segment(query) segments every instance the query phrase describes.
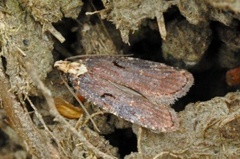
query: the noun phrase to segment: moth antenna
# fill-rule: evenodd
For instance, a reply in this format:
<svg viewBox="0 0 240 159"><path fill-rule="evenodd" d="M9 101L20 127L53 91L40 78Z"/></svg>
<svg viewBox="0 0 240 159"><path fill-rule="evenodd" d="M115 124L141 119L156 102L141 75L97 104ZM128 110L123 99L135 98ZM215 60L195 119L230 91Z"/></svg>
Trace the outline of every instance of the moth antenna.
<svg viewBox="0 0 240 159"><path fill-rule="evenodd" d="M69 85L68 85L66 81L62 75L61 73L60 76L65 85L69 91L74 97L80 105L81 107L87 115L88 119L90 119L90 120L92 123L95 129L99 132L100 132L100 131L97 126L96 124L89 113L86 109L84 105L83 104L72 90Z"/></svg>
<svg viewBox="0 0 240 159"><path fill-rule="evenodd" d="M84 58L93 57L97 57L101 56L100 57L106 56L110 56L119 57L117 56L122 57L129 57L134 55L132 54L118 55L112 55L100 54L96 55L92 54L93 55L78 55L69 57L64 59L64 60L68 61Z"/></svg>

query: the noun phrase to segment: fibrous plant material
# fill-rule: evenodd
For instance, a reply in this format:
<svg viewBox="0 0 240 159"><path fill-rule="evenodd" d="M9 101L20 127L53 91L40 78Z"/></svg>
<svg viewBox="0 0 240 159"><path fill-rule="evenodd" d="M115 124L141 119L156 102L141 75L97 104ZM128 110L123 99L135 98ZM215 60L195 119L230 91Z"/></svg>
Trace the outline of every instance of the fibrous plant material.
<svg viewBox="0 0 240 159"><path fill-rule="evenodd" d="M147 18L153 19L156 18L159 20L160 31L163 39L165 39L166 35L166 34L164 30L165 23L164 25L163 13L169 8L173 5L177 5L177 1L171 1L157 0L151 1L151 2L146 0L142 1L129 1L125 0L117 1L113 1L110 3L106 2L108 1L103 0L103 4L104 4L106 9L101 13L102 17L114 23L116 27L120 31L123 42L128 43L129 43L129 33L132 31L137 31L143 21Z"/></svg>
<svg viewBox="0 0 240 159"><path fill-rule="evenodd" d="M206 2L210 4L214 7L222 10L230 10L236 13L239 13L240 11L240 2L236 0L220 0L222 1L216 0L205 0Z"/></svg>
<svg viewBox="0 0 240 159"><path fill-rule="evenodd" d="M167 24L167 29L168 35L166 39L162 43L162 50L163 56L166 60L171 62L176 66L184 67L185 66L189 67L194 66L200 61L205 54L206 50L207 50L212 38L211 37L212 32L209 27L208 23L204 23L201 25L194 25L189 23L185 20L180 21L176 20L172 21ZM183 66L180 65L183 63Z"/></svg>
<svg viewBox="0 0 240 159"><path fill-rule="evenodd" d="M79 121L73 120L51 120L54 118L59 119L59 114L49 114L49 110L38 89L34 85L25 67L26 62L31 62L40 80L44 80L52 69L53 60L51 52L53 48L53 39L48 36L45 31L49 32L62 42L69 37L64 37L53 27L52 22L65 21L64 17L72 17L74 22L79 21L78 35L74 34L73 28L68 28L71 32L72 37L79 36L76 42L74 42L75 46L83 45L79 50L68 49L72 52L91 54L118 54L122 53L121 39L115 44L115 38L110 38L106 33L108 26L104 28L91 16L83 20L84 13L76 20L83 4L80 0L62 1L46 1L6 0L0 2L0 32L1 58L4 66L2 70L6 78L3 84L6 91L0 93L3 106L7 110L7 116L17 124L13 126L30 148L29 152L37 156L57 154L62 158L98 158L115 158L119 156L116 148L112 147L106 140L97 133L89 129L89 121L86 126L80 117ZM183 30L178 25L186 26L186 31L195 36L189 38L188 33L183 36L184 45L178 45L177 51L172 53L166 53L171 56L166 58L174 61L182 61L190 67L200 62L209 46L209 42L218 41L217 49L210 53L219 55L211 58L219 61L210 61L211 65L219 69L218 64L225 68L233 68L239 64L238 26L239 20L239 1L195 0L173 0L169 1L159 0L151 1L147 0L135 1L107 1L103 0L104 9L95 11L108 21L113 23L120 32L124 42L133 45L130 35L143 27L148 29L149 21L153 27L155 35L159 35L166 40L171 39L171 33L177 33L177 29ZM210 102L189 105L180 115L182 122L180 130L174 133L155 135L144 129L139 137L139 153L132 154L133 158L165 158L169 156L173 158L194 158L215 157L224 158L224 155L230 158L239 157L232 154L239 154L238 141L239 137L238 120L238 105L234 111L228 107L238 102L234 96L214 99ZM50 74L46 82L54 95L61 95L72 102L72 95ZM97 121L99 125L103 125L100 130L103 135L114 131L116 125L109 123L109 115L104 114L93 118L98 119L103 116L104 120ZM44 117L50 116L49 124L45 119L45 128L43 129L43 123L33 125L29 117L36 116L40 114ZM30 110L34 109L34 113L25 109L23 114L21 106L29 107L30 99L34 99L32 103L37 109L32 106ZM202 94L208 94L218 84L213 83L212 88L202 89ZM151 49L147 46L148 59L153 59ZM224 24L227 29L223 28L216 30L215 25ZM46 138L48 143L53 144L47 147L40 142L47 143L41 138ZM117 30L111 30L108 35L118 34ZM172 26L171 31L166 27L176 24L176 28ZM173 42L178 42L180 37L176 36ZM202 29L204 37L197 34ZM160 38L158 48L162 47L162 42ZM118 127L132 126L128 123ZM211 39L211 28L215 38ZM191 39L196 42L187 44ZM147 37L140 31L141 37ZM178 59L178 48L181 52ZM31 152L32 147L38 149ZM15 113L16 119L10 113ZM183 47L188 45L190 50ZM50 152L49 147L55 148ZM52 128L48 132L46 127ZM193 51L194 46L198 51ZM79 130L80 125L84 127ZM55 144L49 142L54 140ZM95 114L102 114L102 111ZM194 98L198 99L198 94ZM222 121L220 125L217 121ZM21 129L22 124L25 126ZM77 125L74 129L73 125ZM43 112L45 111L47 116Z"/></svg>
<svg viewBox="0 0 240 159"><path fill-rule="evenodd" d="M217 57L219 63L222 68L232 68L236 67L240 65L240 34L238 21L237 23L236 21L229 27L222 25L218 25L217 28L218 34L222 44L220 47Z"/></svg>
<svg viewBox="0 0 240 159"><path fill-rule="evenodd" d="M24 107L18 100L16 95L12 92L9 92L10 86L8 79L4 73L3 71L2 62L0 62L1 63L0 72L0 85L1 89L0 93L0 97L3 103L3 107L7 114L9 119L10 123L19 136L25 141L29 149L29 153L33 154L33 157L40 158L58 158L60 157L58 152L57 151L51 143L51 139L47 136L41 133L38 129L33 123L28 113ZM46 150L46 146L48 147Z"/></svg>
<svg viewBox="0 0 240 159"><path fill-rule="evenodd" d="M168 1L161 0L153 1L144 0L138 1L128 1L124 0L116 1L112 1L110 2L103 0L103 2L105 9L100 13L103 18L114 23L117 29L119 29L122 38L125 43L129 43L129 37L130 33L134 32L139 29L144 20L148 19L152 19L156 18L157 21L161 23L159 19L165 12L175 6L179 9L180 13L186 18L189 23L196 25L201 25L201 23L205 23L211 21L218 21L226 25L230 25L234 18L240 19L238 15L239 11L236 7L240 4L237 2L230 2L228 1L219 3L209 0L202 1L194 0L184 0L176 1L178 0ZM166 33L166 37L161 30L165 30L161 27L159 27L159 31L163 39L167 38L168 30ZM160 26L165 26L165 24L161 24ZM161 22L165 23L164 20Z"/></svg>
<svg viewBox="0 0 240 159"><path fill-rule="evenodd" d="M40 25L35 23L32 18L28 15L20 14L23 12L19 6L18 1L9 1L7 0L5 5L7 6L6 8L9 12L9 14L0 12L1 17L0 22L1 25L0 30L1 35L0 40L1 49L0 56L4 59L5 63L6 73L9 77L10 82L12 91L17 93L21 96L23 94L37 94L37 91L33 85L24 67L24 63L27 61L33 61L34 65L38 66L36 70L38 72L40 79L45 79L48 73L51 69L51 65L53 61L51 52L53 43L49 39L46 34L42 34L42 30ZM46 48L43 52L42 48Z"/></svg>
<svg viewBox="0 0 240 159"><path fill-rule="evenodd" d="M48 72L52 69L53 59L51 52L53 48L53 42L45 31L49 30L54 30L51 23L59 21L62 17L67 15L70 16L69 12L64 14L63 10L60 9L60 6L65 4L60 2L59 8L52 7L48 8L50 4L55 6L57 5L54 3L51 4L47 1L34 1L31 5L31 2L23 1L14 1L8 0L0 3L4 8L7 12L0 12L0 34L1 32L0 40L0 44L1 50L0 55L5 59L6 65L6 73L9 77L12 91L22 94L36 95L37 91L30 80L26 71L23 64L27 61L33 62L33 65L36 66L39 76L42 80L46 78ZM74 18L80 10L80 2L76 3L75 4L73 0L72 3L69 3L70 8L76 8L75 11ZM23 8L29 11L27 12L21 9L21 5L26 8ZM59 36L59 33L55 30L54 34ZM40 21L42 25L41 25L34 20ZM41 4L41 8L37 8L38 5ZM45 9L47 8L52 10L50 11Z"/></svg>
<svg viewBox="0 0 240 159"><path fill-rule="evenodd" d="M78 41L76 42L76 46L79 46L79 42L82 46L82 49L78 51L81 55L84 51L87 54L95 54L93 55L99 54L103 55L104 54L109 55L118 54L117 49L112 37L106 29L104 25L98 23L94 25L90 25L89 23L86 23L79 28L81 29L78 33Z"/></svg>
<svg viewBox="0 0 240 159"><path fill-rule="evenodd" d="M45 31L48 31L54 36L61 42L65 42L65 38L52 26L52 23L55 23L59 21L64 17L75 18L77 18L83 4L81 1L76 0L72 0L56 1L53 4L52 1L39 0L35 1L21 0L19 2L21 6L23 6L34 19L42 24L43 28L41 28Z"/></svg>
<svg viewBox="0 0 240 159"><path fill-rule="evenodd" d="M176 132L172 132L158 135L146 130L142 131L141 138L140 147L142 154L138 154L137 156L147 156L151 158L155 157L158 158L220 158L224 159L227 158L239 158L240 151L238 146L240 142L239 138L240 110L239 112L240 100L240 95L239 91L234 93L230 93L223 97L217 97L205 102L199 102L192 104L187 105L185 110L179 113L179 116L181 120L180 128ZM137 130L135 130L136 134L140 135ZM131 154L127 158L131 158Z"/></svg>

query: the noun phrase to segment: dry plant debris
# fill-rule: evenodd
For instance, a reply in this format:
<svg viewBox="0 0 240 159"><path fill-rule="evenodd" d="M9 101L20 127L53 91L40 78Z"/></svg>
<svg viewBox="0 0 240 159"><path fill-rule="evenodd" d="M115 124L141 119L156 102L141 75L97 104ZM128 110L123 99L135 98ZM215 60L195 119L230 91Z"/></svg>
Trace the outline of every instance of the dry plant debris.
<svg viewBox="0 0 240 159"><path fill-rule="evenodd" d="M163 134L158 135L154 134L147 130L143 130L141 136L141 142L140 148L143 155L148 156L148 158L215 158L219 158L223 159L228 158L240 158L240 150L237 145L240 143L239 136L240 113L239 109L240 103L240 95L240 92L230 93L223 97L216 97L209 101L193 103L186 106L185 110L179 113L181 121L180 129L175 132ZM129 159L133 155L129 155L127 158ZM136 157L134 153L132 158ZM140 158L141 154L138 154Z"/></svg>
<svg viewBox="0 0 240 159"><path fill-rule="evenodd" d="M63 42L69 40L52 25L66 18L77 19L79 25L77 29L69 28L76 35L75 52L89 54L120 54L130 46L123 45L122 41L133 46L137 38L143 38L145 31L142 27L150 26L152 30L158 31L159 36L163 39L160 51L164 56L165 60L178 66L191 68L195 71L204 71L212 67L230 69L239 66L239 35L240 1L218 0L176 0L166 1L162 0L110 1L102 0L102 8L98 10L89 10L87 4L93 5L92 1L83 2L78 0L56 1L37 0L37 1L15 0L0 1L0 109L0 128L2 136L0 144L0 155L6 158L28 157L37 158L121 158L117 148L112 146L105 138L95 131L90 121L85 122L88 117L84 116L77 120L66 119L59 115L54 106L52 97L62 96L70 102L74 101L72 96L62 84L56 71L51 71L54 60L52 50L57 38L60 53L65 49ZM198 102L187 105L185 109L178 114L182 122L178 131L165 134L155 134L145 129L133 128L138 138L138 151L124 157L127 158L239 158L239 107L240 103L239 92L235 92L222 97L217 97L205 102ZM112 133L115 127L120 128L130 128L130 124L115 117L110 117L89 103L86 107L91 114L103 135ZM208 94L214 86L219 91L225 92L234 89L216 84L205 90L201 89L203 93ZM209 54L209 49L216 38L218 38L216 53ZM105 25L99 17L113 24L114 26ZM86 11L96 13L85 17ZM18 150L15 152L9 152L14 146ZM94 19L95 14L99 15L98 20ZM10 142L7 147L5 140ZM112 28L118 28L119 32ZM179 41L184 42L182 46ZM84 14L79 14L81 10ZM224 80L219 77L219 81ZM211 58L207 58L210 54Z"/></svg>

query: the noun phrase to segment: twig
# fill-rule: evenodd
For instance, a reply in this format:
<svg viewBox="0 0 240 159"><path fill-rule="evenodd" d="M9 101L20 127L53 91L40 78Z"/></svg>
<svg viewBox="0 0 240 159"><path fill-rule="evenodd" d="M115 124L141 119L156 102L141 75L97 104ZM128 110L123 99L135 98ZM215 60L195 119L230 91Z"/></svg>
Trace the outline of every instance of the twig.
<svg viewBox="0 0 240 159"><path fill-rule="evenodd" d="M142 157L142 150L141 146L142 134L142 127L140 126L138 126L138 132L137 145L138 152Z"/></svg>
<svg viewBox="0 0 240 159"><path fill-rule="evenodd" d="M163 13L157 13L156 18L157 18L157 22L160 34L163 40L166 40L167 33L165 25L165 21L164 18Z"/></svg>
<svg viewBox="0 0 240 159"><path fill-rule="evenodd" d="M57 39L62 43L66 40L65 39L60 32L59 32L51 25L45 25L46 29Z"/></svg>

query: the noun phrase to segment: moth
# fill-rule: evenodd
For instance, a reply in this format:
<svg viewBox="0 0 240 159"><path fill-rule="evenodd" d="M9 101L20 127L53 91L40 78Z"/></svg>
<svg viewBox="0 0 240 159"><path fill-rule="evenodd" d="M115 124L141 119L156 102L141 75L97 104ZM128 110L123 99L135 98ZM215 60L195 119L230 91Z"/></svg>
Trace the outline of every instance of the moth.
<svg viewBox="0 0 240 159"><path fill-rule="evenodd" d="M148 61L130 57L120 56L87 56L73 61L57 61L54 65L58 70L62 71L68 80L69 84L72 86L76 93L80 94L89 101L106 111L126 120L151 130L157 133L162 132L175 131L179 126L179 121L176 113L169 105L173 104L177 99L185 95L193 84L194 80L192 74L185 70L172 67L161 63Z"/></svg>

